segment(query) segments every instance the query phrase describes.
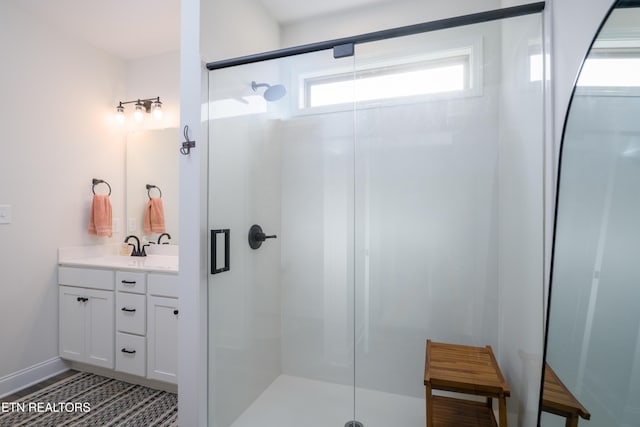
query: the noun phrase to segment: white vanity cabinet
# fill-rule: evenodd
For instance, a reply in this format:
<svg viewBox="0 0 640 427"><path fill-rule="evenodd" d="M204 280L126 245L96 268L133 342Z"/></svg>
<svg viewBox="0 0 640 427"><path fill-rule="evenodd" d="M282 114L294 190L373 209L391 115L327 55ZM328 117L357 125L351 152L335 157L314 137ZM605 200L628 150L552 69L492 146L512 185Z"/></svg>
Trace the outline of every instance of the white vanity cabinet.
<svg viewBox="0 0 640 427"><path fill-rule="evenodd" d="M60 320L59 345L61 358L111 369L129 374L177 384L177 348L178 314L177 275L143 271L84 268L60 265L59 270L59 292Z"/></svg>
<svg viewBox="0 0 640 427"><path fill-rule="evenodd" d="M60 267L59 272L59 348L60 356L67 359L112 369L114 365L114 286L113 271Z"/></svg>
<svg viewBox="0 0 640 427"><path fill-rule="evenodd" d="M147 377L177 384L178 346L178 316L179 318L177 291L177 276L148 274L148 291L147 324L148 328L147 335L148 344L147 353L148 364Z"/></svg>

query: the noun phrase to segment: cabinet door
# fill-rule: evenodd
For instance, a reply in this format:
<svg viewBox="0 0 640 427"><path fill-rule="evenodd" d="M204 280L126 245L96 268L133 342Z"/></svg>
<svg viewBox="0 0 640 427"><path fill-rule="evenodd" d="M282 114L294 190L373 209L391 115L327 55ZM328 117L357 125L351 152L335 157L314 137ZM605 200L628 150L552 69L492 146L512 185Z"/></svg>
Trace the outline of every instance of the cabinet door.
<svg viewBox="0 0 640 427"><path fill-rule="evenodd" d="M147 327L148 332L147 337L148 344L147 355L148 359L147 374L148 378L160 380L177 384L178 345L177 339L178 325L178 299L172 298L149 296L148 301L147 314L148 316Z"/></svg>
<svg viewBox="0 0 640 427"><path fill-rule="evenodd" d="M85 324L84 316L85 310L85 289L65 286L59 286L59 351L60 357L70 360L84 362Z"/></svg>
<svg viewBox="0 0 640 427"><path fill-rule="evenodd" d="M114 342L115 336L114 313L114 292L97 290L86 289L85 292L89 300L86 305L85 322L86 326L85 335L85 345L86 355L85 362L94 365L112 369L114 368Z"/></svg>

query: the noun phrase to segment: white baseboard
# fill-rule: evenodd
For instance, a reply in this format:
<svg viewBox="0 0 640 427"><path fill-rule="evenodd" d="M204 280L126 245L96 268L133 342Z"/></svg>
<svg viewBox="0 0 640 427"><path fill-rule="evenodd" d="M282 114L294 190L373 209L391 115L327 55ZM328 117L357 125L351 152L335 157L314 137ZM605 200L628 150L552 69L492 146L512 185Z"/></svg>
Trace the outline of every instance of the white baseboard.
<svg viewBox="0 0 640 427"><path fill-rule="evenodd" d="M0 398L6 396L68 370L69 368L62 359L58 357L53 358L32 366L10 374L0 378Z"/></svg>

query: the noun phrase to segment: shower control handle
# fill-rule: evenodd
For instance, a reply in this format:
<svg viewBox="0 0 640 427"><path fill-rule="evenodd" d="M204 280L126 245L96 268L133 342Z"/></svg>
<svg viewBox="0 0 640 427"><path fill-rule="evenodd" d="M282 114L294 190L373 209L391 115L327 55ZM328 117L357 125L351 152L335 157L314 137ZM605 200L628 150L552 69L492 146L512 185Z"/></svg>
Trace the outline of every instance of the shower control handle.
<svg viewBox="0 0 640 427"><path fill-rule="evenodd" d="M263 233L257 233L256 235L256 239L259 241L263 241L267 239L273 238L277 238L277 235L266 235Z"/></svg>
<svg viewBox="0 0 640 427"><path fill-rule="evenodd" d="M252 249L256 249L260 248L263 242L267 239L273 239L277 238L277 235L267 235L263 231L260 225L255 224L249 229L248 240L249 244Z"/></svg>

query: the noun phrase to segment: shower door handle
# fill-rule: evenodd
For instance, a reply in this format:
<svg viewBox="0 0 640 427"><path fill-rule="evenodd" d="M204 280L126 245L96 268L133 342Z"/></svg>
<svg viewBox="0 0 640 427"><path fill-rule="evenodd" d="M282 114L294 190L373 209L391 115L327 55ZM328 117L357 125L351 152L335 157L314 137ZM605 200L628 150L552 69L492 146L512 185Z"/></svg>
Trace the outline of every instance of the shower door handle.
<svg viewBox="0 0 640 427"><path fill-rule="evenodd" d="M215 230L211 230L211 274L216 274L230 270L230 229L219 229ZM223 244L224 248L221 255L218 250L219 236L223 236L224 240ZM221 267L218 267L218 256L225 256Z"/></svg>
<svg viewBox="0 0 640 427"><path fill-rule="evenodd" d="M250 227L248 236L248 240L249 246L253 249L258 249L266 239L274 239L278 237L275 235L266 235L263 231L260 225L255 224Z"/></svg>

